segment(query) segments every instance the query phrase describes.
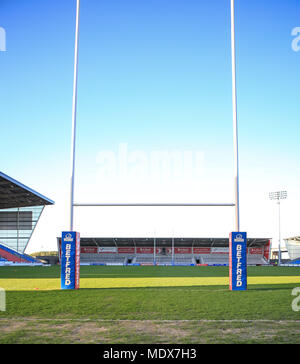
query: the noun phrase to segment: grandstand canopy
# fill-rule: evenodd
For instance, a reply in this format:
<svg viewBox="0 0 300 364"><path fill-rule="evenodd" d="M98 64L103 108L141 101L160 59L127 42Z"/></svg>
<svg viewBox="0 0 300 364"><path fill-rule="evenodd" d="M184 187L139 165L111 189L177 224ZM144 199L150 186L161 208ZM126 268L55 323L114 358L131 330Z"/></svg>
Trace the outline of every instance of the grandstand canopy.
<svg viewBox="0 0 300 364"><path fill-rule="evenodd" d="M40 194L28 187L8 176L1 172L0 173L0 209L5 209L23 207L51 205L55 203L53 201Z"/></svg>
<svg viewBox="0 0 300 364"><path fill-rule="evenodd" d="M92 246L107 247L117 246L118 247L125 247L131 246L148 247L154 245L154 238L91 238L81 237L80 240L80 245L92 247ZM229 247L229 239L223 238L174 238L174 245L178 247ZM247 238L247 247L262 247L269 243L270 239L262 238ZM155 238L155 246L166 247L171 247L173 238ZM60 242L61 238L58 238Z"/></svg>

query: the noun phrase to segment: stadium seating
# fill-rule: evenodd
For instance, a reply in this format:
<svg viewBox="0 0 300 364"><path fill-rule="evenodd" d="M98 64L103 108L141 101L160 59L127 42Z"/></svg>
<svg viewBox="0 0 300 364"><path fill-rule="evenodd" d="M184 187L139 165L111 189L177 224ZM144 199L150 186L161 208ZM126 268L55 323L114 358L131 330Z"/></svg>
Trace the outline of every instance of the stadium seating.
<svg viewBox="0 0 300 364"><path fill-rule="evenodd" d="M137 253L139 254L130 253L132 254L114 253L81 253L81 264L110 264L121 265L134 264L149 265L153 264L162 265L192 265L190 264L199 265L229 265L229 254L220 253L202 254L173 254L156 254L155 256L152 254L145 254ZM261 254L248 254L247 259L248 265L264 265L268 264Z"/></svg>
<svg viewBox="0 0 300 364"><path fill-rule="evenodd" d="M28 255L23 253L23 254L16 251L10 248L3 244L0 244L0 258L4 259L4 261L6 261L16 263L40 263L40 261Z"/></svg>
<svg viewBox="0 0 300 364"><path fill-rule="evenodd" d="M201 256L203 265L204 264L215 265L220 264L224 265L225 264L229 265L229 255L227 254L206 254L208 255L203 255ZM247 258L247 264L250 265L263 265L267 264L267 261L260 255L249 255L248 253Z"/></svg>
<svg viewBox="0 0 300 364"><path fill-rule="evenodd" d="M153 254L137 254L136 256L132 255L108 254L91 254L81 253L81 257L80 260L82 264L136 264L154 264L154 258ZM155 260L156 265L166 265L179 264L186 265L195 264L195 260L191 254L183 255L185 254L178 254L174 256L174 260L171 255L156 255Z"/></svg>
<svg viewBox="0 0 300 364"><path fill-rule="evenodd" d="M153 263L154 259L154 258L153 254L138 254L135 259L134 262L134 263L145 264L149 264Z"/></svg>
<svg viewBox="0 0 300 364"><path fill-rule="evenodd" d="M172 257L170 256L157 256L156 259L156 264L163 264L161 265L166 264L171 265L172 263Z"/></svg>
<svg viewBox="0 0 300 364"><path fill-rule="evenodd" d="M113 254L91 254L81 253L80 260L82 263L86 263L111 264L125 264L127 258L123 255Z"/></svg>
<svg viewBox="0 0 300 364"><path fill-rule="evenodd" d="M228 266L229 262L229 255L227 254L209 254L205 255L202 255L203 264L223 264L221 265L227 264Z"/></svg>
<svg viewBox="0 0 300 364"><path fill-rule="evenodd" d="M174 257L174 264L178 264L189 265L194 263L193 255L191 254L175 254Z"/></svg>
<svg viewBox="0 0 300 364"><path fill-rule="evenodd" d="M260 255L248 255L247 258L247 264L250 265L265 265L269 263Z"/></svg>

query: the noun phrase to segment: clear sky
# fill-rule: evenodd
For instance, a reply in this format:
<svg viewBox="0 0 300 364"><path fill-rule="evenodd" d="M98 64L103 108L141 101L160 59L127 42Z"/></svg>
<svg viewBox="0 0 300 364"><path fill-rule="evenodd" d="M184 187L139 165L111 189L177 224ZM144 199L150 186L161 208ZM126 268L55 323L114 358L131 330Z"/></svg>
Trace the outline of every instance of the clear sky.
<svg viewBox="0 0 300 364"><path fill-rule="evenodd" d="M75 201L86 202L233 202L233 144L231 90L230 0L81 0L79 60L76 177ZM0 170L54 200L55 206L46 208L27 251L55 249L56 237L69 228L70 153L76 0L0 0L0 26L6 33L6 51L0 51L0 91L1 159ZM281 189L288 190L288 199L282 203L282 237L300 235L299 211L300 193L299 93L300 77L300 53L292 49L292 30L300 26L300 4L298 0L236 0L237 81L240 159L241 227L250 237L272 237L276 246L278 237L276 204L269 202L268 192ZM226 237L234 228L233 208L140 208L75 209L75 228L84 236L197 236Z"/></svg>

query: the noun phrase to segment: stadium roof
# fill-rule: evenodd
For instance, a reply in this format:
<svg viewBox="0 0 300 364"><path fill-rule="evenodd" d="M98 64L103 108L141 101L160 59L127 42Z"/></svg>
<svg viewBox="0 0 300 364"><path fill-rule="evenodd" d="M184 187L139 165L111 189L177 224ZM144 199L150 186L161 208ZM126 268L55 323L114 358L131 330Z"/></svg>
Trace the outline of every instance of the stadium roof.
<svg viewBox="0 0 300 364"><path fill-rule="evenodd" d="M300 236L294 236L296 237L292 237L284 239L285 240L291 240L296 242L300 242Z"/></svg>
<svg viewBox="0 0 300 364"><path fill-rule="evenodd" d="M51 200L40 194L28 187L8 176L1 172L0 173L0 209L4 209L21 207L38 206L51 205L55 202Z"/></svg>
<svg viewBox="0 0 300 364"><path fill-rule="evenodd" d="M98 246L102 247L105 246L109 247L114 246L120 247L125 246L134 246L145 247L154 245L154 238L97 238L89 237L91 238L82 237L80 240L80 246ZM209 247L229 247L229 238L174 238L174 245L184 247ZM271 240L266 238L247 238L247 247L260 247L265 245ZM156 238L155 246L164 247L172 247L172 238Z"/></svg>

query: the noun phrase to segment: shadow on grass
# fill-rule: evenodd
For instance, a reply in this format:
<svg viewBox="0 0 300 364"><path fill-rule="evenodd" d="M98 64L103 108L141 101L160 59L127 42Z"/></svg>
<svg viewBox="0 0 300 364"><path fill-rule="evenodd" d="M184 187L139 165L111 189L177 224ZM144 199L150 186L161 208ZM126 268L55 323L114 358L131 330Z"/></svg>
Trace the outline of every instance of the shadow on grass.
<svg viewBox="0 0 300 364"><path fill-rule="evenodd" d="M141 278L152 277L154 278L161 277L225 277L229 275L229 271L228 267L212 267L178 266L80 266L80 274L81 278ZM61 266L41 267L12 267L0 267L0 279L10 278L25 279L32 279L37 278L41 279L60 278L61 270Z"/></svg>
<svg viewBox="0 0 300 364"><path fill-rule="evenodd" d="M81 266L80 271L81 278L99 278L103 279L108 278L159 278L193 277L229 277L229 267L209 267L187 266L101 266ZM61 266L41 267L12 267L0 267L0 279L43 279L60 278ZM271 276L300 276L300 268L292 267L277 267L269 266L265 267L248 267L248 277Z"/></svg>
<svg viewBox="0 0 300 364"><path fill-rule="evenodd" d="M250 291L262 291L291 290L297 286L294 284L274 284L270 285L249 285L246 291L231 291L228 285L203 285L181 286L162 286L140 287L114 287L92 288L85 287L78 289L83 291L102 290L128 290L126 291L145 290L150 291L153 290L159 290L163 291L165 290L174 291L178 290L195 291L201 292L205 291L210 292L224 291L225 292L238 293L242 294Z"/></svg>
<svg viewBox="0 0 300 364"><path fill-rule="evenodd" d="M14 294L20 294L21 292L25 294L44 294L48 293L51 294L55 293L63 295L74 294L82 294L83 292L116 291L125 291L129 292L140 291L145 291L147 292L155 290L156 291L170 291L203 292L227 292L233 294L246 294L247 292L272 291L290 291L296 287L296 284L288 283L290 284L285 284L249 285L246 291L231 291L228 285L193 285L171 286L152 286L144 287L140 286L134 287L81 287L77 290L73 289L46 289L24 290L15 290L7 291L7 295Z"/></svg>

